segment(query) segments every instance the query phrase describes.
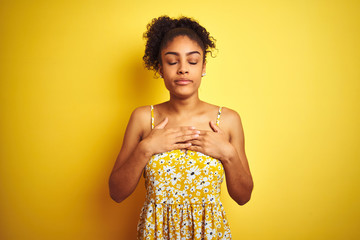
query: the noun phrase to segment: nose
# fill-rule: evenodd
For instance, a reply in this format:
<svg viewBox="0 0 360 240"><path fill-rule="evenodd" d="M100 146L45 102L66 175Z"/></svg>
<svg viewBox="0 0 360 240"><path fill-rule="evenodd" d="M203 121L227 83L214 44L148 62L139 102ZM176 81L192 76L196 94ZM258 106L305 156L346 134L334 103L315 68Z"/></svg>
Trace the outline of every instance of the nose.
<svg viewBox="0 0 360 240"><path fill-rule="evenodd" d="M189 73L187 64L185 63L180 63L179 66L178 70L178 74L184 74Z"/></svg>

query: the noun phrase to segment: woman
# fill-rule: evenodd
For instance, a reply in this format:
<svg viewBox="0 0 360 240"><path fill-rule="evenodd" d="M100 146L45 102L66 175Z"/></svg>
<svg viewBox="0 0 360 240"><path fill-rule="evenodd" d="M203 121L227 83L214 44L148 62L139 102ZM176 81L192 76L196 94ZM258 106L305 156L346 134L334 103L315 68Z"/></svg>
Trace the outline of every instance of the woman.
<svg viewBox="0 0 360 240"><path fill-rule="evenodd" d="M134 191L143 172L144 174L147 193L138 226L138 239L231 239L230 227L226 219L225 212L220 201L220 185L225 174L229 194L238 204L242 205L249 201L253 187L253 183L244 148L244 137L241 119L235 111L224 107L220 107L201 101L198 92L201 81L206 72L206 53L215 48L214 40L204 28L191 18L182 17L175 19L163 16L153 20L147 27L147 32L143 35L147 40L144 59L147 68L154 70L160 74L170 95L169 101L156 105L139 107L133 111L126 130L122 147L114 166L109 181L110 195L117 202L121 202Z"/></svg>

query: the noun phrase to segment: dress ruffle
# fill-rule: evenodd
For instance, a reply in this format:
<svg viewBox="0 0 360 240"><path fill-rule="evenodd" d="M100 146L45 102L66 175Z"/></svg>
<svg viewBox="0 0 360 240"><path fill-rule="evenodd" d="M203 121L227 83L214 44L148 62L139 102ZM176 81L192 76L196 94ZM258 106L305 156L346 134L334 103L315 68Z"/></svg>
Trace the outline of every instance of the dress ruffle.
<svg viewBox="0 0 360 240"><path fill-rule="evenodd" d="M220 201L219 203L215 204L163 204L145 203L141 211L140 220L138 226L138 239L172 239L182 239L206 240L219 239L231 239L231 235L226 218L225 212Z"/></svg>

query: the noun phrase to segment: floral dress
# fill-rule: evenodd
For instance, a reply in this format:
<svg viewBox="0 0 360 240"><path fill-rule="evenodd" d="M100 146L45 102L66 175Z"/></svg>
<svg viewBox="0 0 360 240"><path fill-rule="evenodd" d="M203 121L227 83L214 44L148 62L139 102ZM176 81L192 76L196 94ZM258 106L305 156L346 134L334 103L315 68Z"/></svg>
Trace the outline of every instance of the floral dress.
<svg viewBox="0 0 360 240"><path fill-rule="evenodd" d="M189 150L185 151L179 150L170 151L153 155L147 164L144 172L146 191L146 199L141 211L137 229L138 233L138 239L176 239L180 240L189 239L201 240L220 239L231 239L230 228L220 198L221 185L224 177L224 168L220 161L202 153ZM154 120L153 107L151 104L152 128L154 127ZM216 124L218 125L222 108L220 106Z"/></svg>

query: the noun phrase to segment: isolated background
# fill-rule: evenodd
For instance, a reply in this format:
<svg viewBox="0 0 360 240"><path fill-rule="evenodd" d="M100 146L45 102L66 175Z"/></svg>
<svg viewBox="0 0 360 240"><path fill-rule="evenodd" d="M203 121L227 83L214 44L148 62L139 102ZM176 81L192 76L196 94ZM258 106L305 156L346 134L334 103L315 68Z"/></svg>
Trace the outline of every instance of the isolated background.
<svg viewBox="0 0 360 240"><path fill-rule="evenodd" d="M234 239L360 239L360 192L360 136L360 2L355 0L235 1L184 0L180 1L84 1L44 1L0 1L0 91L1 95L0 204L0 238L5 240L22 239L83 239L96 240L135 239L137 221L145 193L142 180L133 195L119 205L109 198L107 180L122 143L122 138L131 112L136 106L154 104L166 100L168 96L161 79L153 79L153 73L144 69L142 61L144 46L142 35L151 19L166 13L174 18L183 15L196 18L217 40L218 53L216 58L208 58L207 76L203 80L200 95L203 100L235 109L241 116L245 133L246 151L256 186L251 201L244 206L238 206L229 197L224 183L222 196Z"/></svg>

